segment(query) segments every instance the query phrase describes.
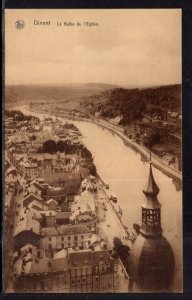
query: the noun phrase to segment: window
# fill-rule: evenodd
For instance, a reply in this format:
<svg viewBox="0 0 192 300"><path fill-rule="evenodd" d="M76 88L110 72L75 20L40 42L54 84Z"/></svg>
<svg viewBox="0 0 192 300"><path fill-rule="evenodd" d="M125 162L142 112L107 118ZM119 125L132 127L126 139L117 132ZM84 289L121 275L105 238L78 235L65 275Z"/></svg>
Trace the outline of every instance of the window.
<svg viewBox="0 0 192 300"><path fill-rule="evenodd" d="M82 239L85 237L82 235L81 238Z"/></svg>
<svg viewBox="0 0 192 300"><path fill-rule="evenodd" d="M64 284L68 283L66 282L66 278L63 278L62 284L66 285Z"/></svg>
<svg viewBox="0 0 192 300"><path fill-rule="evenodd" d="M60 287L60 279L61 278L57 277L57 287Z"/></svg>
<svg viewBox="0 0 192 300"><path fill-rule="evenodd" d="M116 262L114 265L114 271L117 271L118 269L118 264Z"/></svg>
<svg viewBox="0 0 192 300"><path fill-rule="evenodd" d="M77 241L78 237L76 236L75 235L74 240Z"/></svg>
<svg viewBox="0 0 192 300"><path fill-rule="evenodd" d="M99 277L97 277L99 276L95 277L95 281L98 282L99 281Z"/></svg>
<svg viewBox="0 0 192 300"><path fill-rule="evenodd" d="M64 244L62 242L61 247L64 248Z"/></svg>
<svg viewBox="0 0 192 300"><path fill-rule="evenodd" d="M81 278L79 278L81 277L77 278L77 284L81 284Z"/></svg>
<svg viewBox="0 0 192 300"><path fill-rule="evenodd" d="M76 284L76 278L75 277L71 279L71 284L74 285Z"/></svg>
<svg viewBox="0 0 192 300"><path fill-rule="evenodd" d="M146 209L142 208L142 219L143 223L147 224L146 223L147 213Z"/></svg>
<svg viewBox="0 0 192 300"><path fill-rule="evenodd" d="M51 241L51 237L49 237L49 241Z"/></svg>
<svg viewBox="0 0 192 300"><path fill-rule="evenodd" d="M77 276L80 276L81 274L81 269L76 269Z"/></svg>
<svg viewBox="0 0 192 300"><path fill-rule="evenodd" d="M76 274L75 270L73 268L71 271L71 276L75 276Z"/></svg>
<svg viewBox="0 0 192 300"><path fill-rule="evenodd" d="M68 236L68 240L72 239L70 238L72 237Z"/></svg>
<svg viewBox="0 0 192 300"><path fill-rule="evenodd" d="M61 241L64 241L64 237L61 237Z"/></svg>
<svg viewBox="0 0 192 300"><path fill-rule="evenodd" d="M82 283L85 284L86 282L86 278L84 276L82 279Z"/></svg>
<svg viewBox="0 0 192 300"><path fill-rule="evenodd" d="M101 268L101 272L104 273L105 271L105 266L102 266Z"/></svg>

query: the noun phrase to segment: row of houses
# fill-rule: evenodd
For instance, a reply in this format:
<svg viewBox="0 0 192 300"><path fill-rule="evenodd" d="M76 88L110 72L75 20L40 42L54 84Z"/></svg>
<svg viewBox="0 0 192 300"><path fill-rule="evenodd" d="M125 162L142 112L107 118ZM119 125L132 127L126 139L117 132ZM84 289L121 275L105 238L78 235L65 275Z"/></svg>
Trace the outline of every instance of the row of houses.
<svg viewBox="0 0 192 300"><path fill-rule="evenodd" d="M118 265L118 260L113 258L107 250L83 250L79 251L70 249L65 253L58 253L57 258L50 259L43 257L39 257L34 254L36 248L29 244L27 249L25 246L25 251L21 250L22 253L19 257L15 256L15 277L17 278L16 289L17 291L21 291L22 286L22 292L51 292L82 293L95 293L104 292L113 293L118 291L118 281L117 277Z"/></svg>
<svg viewBox="0 0 192 300"><path fill-rule="evenodd" d="M14 133L7 138L6 147L7 155L13 167L8 173L16 172L20 187L15 207L13 232L14 244L14 253L12 259L12 277L15 291L22 292L112 292L118 291L118 272L119 261L117 257L111 253L106 240L100 238L97 234L97 221L95 195L97 189L95 179L92 175L83 179L79 171L82 159L77 155L67 155L59 152L53 155L47 153L43 154L37 153L37 149L32 153L28 152L26 144L35 148L38 142L43 142L44 136L41 141L36 137L36 143L29 137L30 133L24 130L19 137ZM47 119L40 124L41 129L45 126L53 129L53 121ZM48 136L45 130L38 135L42 135Z"/></svg>

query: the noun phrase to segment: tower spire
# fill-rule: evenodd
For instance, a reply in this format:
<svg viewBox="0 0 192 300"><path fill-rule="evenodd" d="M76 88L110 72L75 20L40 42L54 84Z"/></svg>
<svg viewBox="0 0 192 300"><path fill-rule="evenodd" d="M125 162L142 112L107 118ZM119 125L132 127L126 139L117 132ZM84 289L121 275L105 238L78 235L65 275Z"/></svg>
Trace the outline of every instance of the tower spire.
<svg viewBox="0 0 192 300"><path fill-rule="evenodd" d="M151 142L150 145L150 149L149 147L150 153L149 160L151 163Z"/></svg>
<svg viewBox="0 0 192 300"><path fill-rule="evenodd" d="M159 188L156 183L153 175L152 168L152 164L150 160L149 164L150 164L149 174L146 187L145 188L143 191L143 192L146 196L149 195L153 196L157 196L159 192Z"/></svg>
<svg viewBox="0 0 192 300"><path fill-rule="evenodd" d="M149 174L146 186L143 192L145 196L144 203L143 201L142 208L142 217L141 234L145 236L146 237L152 237L158 236L162 234L160 211L161 209L161 205L158 200L157 196L160 190L155 181L152 170L152 164L150 160L149 165L150 165L149 170ZM151 157L151 151L150 153L150 159Z"/></svg>

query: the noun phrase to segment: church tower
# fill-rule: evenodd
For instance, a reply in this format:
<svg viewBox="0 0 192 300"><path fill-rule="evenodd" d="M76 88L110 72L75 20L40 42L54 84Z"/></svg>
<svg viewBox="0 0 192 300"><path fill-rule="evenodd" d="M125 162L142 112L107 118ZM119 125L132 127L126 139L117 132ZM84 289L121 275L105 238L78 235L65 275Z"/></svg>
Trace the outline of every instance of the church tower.
<svg viewBox="0 0 192 300"><path fill-rule="evenodd" d="M160 216L161 210L161 205L158 200L157 198L158 192L159 194L159 189L154 179L152 171L152 166L150 161L150 166L149 175L146 187L143 191L145 198L142 205L142 223L140 231L143 236L148 237L156 237L161 236L162 232L161 223L161 214Z"/></svg>
<svg viewBox="0 0 192 300"><path fill-rule="evenodd" d="M146 186L143 192L145 196L144 200L141 206L142 212L140 232L130 252L129 263L129 271L131 280L136 291L145 292L165 292L169 291L173 276L175 264L174 255L171 247L167 240L163 237L162 233L163 231L161 225L161 205L158 200L157 196L160 191L155 181L152 170L152 165L150 161L149 174Z"/></svg>

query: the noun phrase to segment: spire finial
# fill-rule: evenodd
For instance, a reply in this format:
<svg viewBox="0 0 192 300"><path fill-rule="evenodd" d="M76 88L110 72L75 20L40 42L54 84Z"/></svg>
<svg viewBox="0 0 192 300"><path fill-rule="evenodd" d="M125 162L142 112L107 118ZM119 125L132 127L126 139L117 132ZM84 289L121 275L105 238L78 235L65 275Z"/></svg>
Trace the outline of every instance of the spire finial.
<svg viewBox="0 0 192 300"><path fill-rule="evenodd" d="M150 144L149 151L150 149L149 156L149 163L151 164L152 163L151 158L151 142Z"/></svg>

